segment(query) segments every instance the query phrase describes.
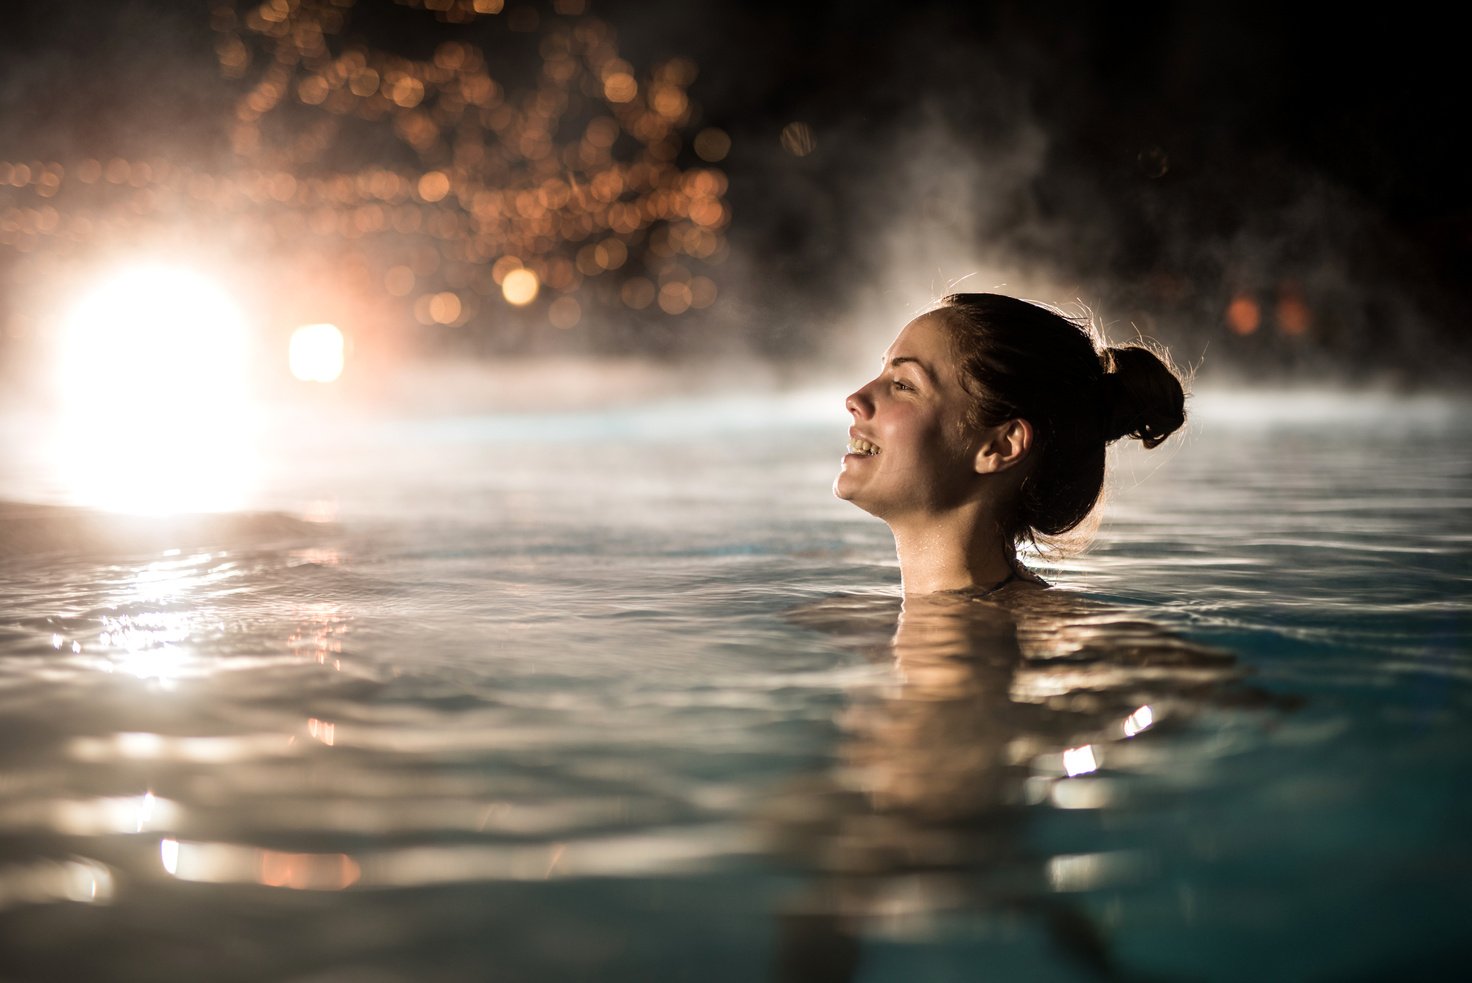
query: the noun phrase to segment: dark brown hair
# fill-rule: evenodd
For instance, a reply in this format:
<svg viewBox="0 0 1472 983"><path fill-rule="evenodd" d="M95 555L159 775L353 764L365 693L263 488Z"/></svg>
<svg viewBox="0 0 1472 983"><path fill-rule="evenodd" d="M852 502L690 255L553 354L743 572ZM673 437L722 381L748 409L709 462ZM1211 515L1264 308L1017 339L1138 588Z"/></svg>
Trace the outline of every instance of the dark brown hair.
<svg viewBox="0 0 1472 983"><path fill-rule="evenodd" d="M1100 347L1088 318L1072 319L1040 305L997 294L954 294L944 298L938 310L948 328L963 383L974 399L966 423L975 430L1017 418L1028 420L1034 430L1031 470L1022 484L1014 517L1004 532L1017 542L1065 533L1077 527L1095 507L1103 488L1106 445L1126 435L1136 439L1153 449L1184 424L1184 391L1177 373L1154 352L1144 346Z"/></svg>

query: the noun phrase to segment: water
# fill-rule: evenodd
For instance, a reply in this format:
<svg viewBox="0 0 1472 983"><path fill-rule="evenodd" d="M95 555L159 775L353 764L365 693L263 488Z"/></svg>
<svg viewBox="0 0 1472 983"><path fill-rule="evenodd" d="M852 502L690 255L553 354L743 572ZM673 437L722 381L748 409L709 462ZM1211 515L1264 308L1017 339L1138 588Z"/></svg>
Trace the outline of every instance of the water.
<svg viewBox="0 0 1472 983"><path fill-rule="evenodd" d="M1200 398L1191 434L1174 449L1124 453L1093 550L1045 568L1058 591L979 605L900 605L887 530L828 494L843 439L843 415L801 400L692 401L595 413L326 423L276 433L246 511L211 518L122 520L64 505L0 507L0 975L4 980L903 980L1132 978L1341 980L1456 976L1468 901L1472 667L1465 599L1472 551L1472 432L1462 406L1385 398ZM10 427L0 498L67 504L79 494L27 455L26 430Z"/></svg>

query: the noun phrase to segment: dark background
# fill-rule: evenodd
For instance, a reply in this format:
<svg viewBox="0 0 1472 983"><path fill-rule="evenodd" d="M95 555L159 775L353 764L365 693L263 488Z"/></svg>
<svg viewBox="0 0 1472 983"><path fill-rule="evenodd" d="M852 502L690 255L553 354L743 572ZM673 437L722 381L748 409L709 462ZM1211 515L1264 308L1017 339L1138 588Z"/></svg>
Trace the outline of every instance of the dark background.
<svg viewBox="0 0 1472 983"><path fill-rule="evenodd" d="M1139 328L1226 376L1460 384L1469 362L1467 261L1472 254L1472 219L1462 146L1467 88L1457 32L1419 8L1380 7L1352 17L1296 5L827 2L600 0L587 10L617 29L620 54L639 68L674 55L694 59L701 73L690 89L702 125L729 132L730 261L718 272L722 301L675 331L658 316L610 330L588 350L696 354L744 349L779 358L828 352L872 297L908 275L893 257L956 244L1034 271L1067 293L1049 300L1083 299L1110 321ZM208 3L158 0L68 0L8 6L0 39L0 158L42 160L76 155L173 155L227 165L224 125L240 90L219 75ZM417 56L458 29L389 1L361 0L348 34ZM1260 324L1247 334L1227 327L1229 305L1243 297L1260 310ZM781 144L782 127L798 120L811 128L813 152L797 157ZM0 246L0 273L19 268Z"/></svg>

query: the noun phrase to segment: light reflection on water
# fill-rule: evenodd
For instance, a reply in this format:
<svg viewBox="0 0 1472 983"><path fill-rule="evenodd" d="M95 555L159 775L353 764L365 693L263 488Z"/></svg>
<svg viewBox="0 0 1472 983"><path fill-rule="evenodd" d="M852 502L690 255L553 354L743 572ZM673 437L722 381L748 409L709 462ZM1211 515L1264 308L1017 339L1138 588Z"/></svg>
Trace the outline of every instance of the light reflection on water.
<svg viewBox="0 0 1472 983"><path fill-rule="evenodd" d="M276 472L260 504L304 515L332 501L336 523L249 515L115 528L99 517L9 509L0 518L0 830L0 949L19 979L77 979L126 962L125 979L198 978L132 941L134 930L203 932L264 941L274 923L325 941L260 945L219 979L295 978L312 966L373 967L378 979L474 979L492 962L520 979L641 978L698 966L704 979L772 979L772 965L840 968L865 954L915 967L956 966L983 954L1004 978L1076 979L1118 970L1228 979L1269 964L1308 978L1388 965L1415 950L1425 967L1467 898L1464 848L1445 831L1469 800L1441 779L1469 763L1466 595L1472 479L1465 428L1424 409L1412 419L1350 407L1351 429L1327 419L1271 428L1205 403L1188 440L1167 456L1125 453L1096 548L1050 569L1063 590L992 605L899 607L886 530L828 496L844 430L818 427L813 414L695 405L687 412L410 422L315 447ZM1312 940L1328 925L1355 928L1345 949L1328 953ZM84 950L60 944L83 929L81 910L107 912ZM295 896L331 898L326 908L295 908ZM587 964L554 939L585 942Z"/></svg>

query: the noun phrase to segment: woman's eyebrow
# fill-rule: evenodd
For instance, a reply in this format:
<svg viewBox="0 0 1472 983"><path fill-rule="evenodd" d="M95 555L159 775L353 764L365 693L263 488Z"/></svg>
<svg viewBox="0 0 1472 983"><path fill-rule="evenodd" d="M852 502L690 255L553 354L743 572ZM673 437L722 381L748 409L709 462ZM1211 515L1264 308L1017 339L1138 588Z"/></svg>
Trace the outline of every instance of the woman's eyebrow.
<svg viewBox="0 0 1472 983"><path fill-rule="evenodd" d="M904 364L913 364L925 375L927 379L933 382L934 377L925 364L916 358L908 356L895 356L888 361L887 367L894 368Z"/></svg>

